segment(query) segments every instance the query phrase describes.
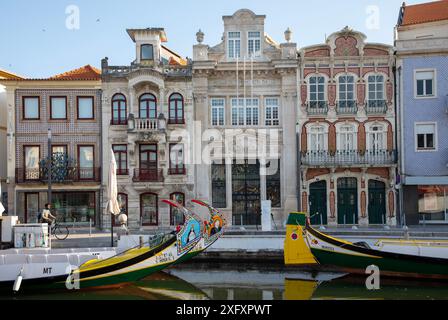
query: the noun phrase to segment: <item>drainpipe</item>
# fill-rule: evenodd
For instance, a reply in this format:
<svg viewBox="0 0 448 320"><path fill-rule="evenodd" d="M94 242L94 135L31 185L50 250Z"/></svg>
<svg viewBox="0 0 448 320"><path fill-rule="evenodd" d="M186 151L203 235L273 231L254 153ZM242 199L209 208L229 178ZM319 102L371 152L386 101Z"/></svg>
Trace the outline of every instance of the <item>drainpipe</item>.
<svg viewBox="0 0 448 320"><path fill-rule="evenodd" d="M103 92L102 89L99 89L99 100L98 98L99 104L99 110L98 115L99 113L100 141L99 145L100 155L100 171L99 173L100 187L98 199L98 212L99 216L97 219L98 224L100 229L104 229L104 225L102 220L103 214L102 210L103 196L103 174L102 176L103 170L103 134L102 107Z"/></svg>
<svg viewBox="0 0 448 320"><path fill-rule="evenodd" d="M402 176L403 170L402 156L403 144L402 145L403 139L399 139L403 134L402 130L403 120L402 114L403 110L400 108L402 99L401 98L401 91L402 87L401 82L402 81L401 72L402 71L401 66L397 68L394 66L394 77L396 97L395 102L395 137L397 149L397 165L398 173L400 176L400 188L398 194L398 206L399 210L400 224L402 227L406 226L406 219L404 211L403 192Z"/></svg>

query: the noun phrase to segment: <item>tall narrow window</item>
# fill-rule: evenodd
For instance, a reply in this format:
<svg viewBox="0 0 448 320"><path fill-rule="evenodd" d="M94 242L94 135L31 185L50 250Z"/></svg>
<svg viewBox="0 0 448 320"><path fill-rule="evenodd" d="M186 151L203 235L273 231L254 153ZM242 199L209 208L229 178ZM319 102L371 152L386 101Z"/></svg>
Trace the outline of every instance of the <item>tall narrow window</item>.
<svg viewBox="0 0 448 320"><path fill-rule="evenodd" d="M419 97L430 97L434 96L435 71L416 71L415 75L416 87L416 96Z"/></svg>
<svg viewBox="0 0 448 320"><path fill-rule="evenodd" d="M112 117L111 124L114 125L123 125L127 124L127 112L126 99L124 95L120 94L115 94L112 99Z"/></svg>
<svg viewBox="0 0 448 320"><path fill-rule="evenodd" d="M224 126L225 122L225 100L221 98L215 98L211 99L211 122L212 126Z"/></svg>
<svg viewBox="0 0 448 320"><path fill-rule="evenodd" d="M116 174L119 175L128 175L127 160L127 145L113 145L112 147L117 165L117 170Z"/></svg>
<svg viewBox="0 0 448 320"><path fill-rule="evenodd" d="M50 118L53 120L63 120L67 119L67 97L50 97L50 107L51 113Z"/></svg>
<svg viewBox="0 0 448 320"><path fill-rule="evenodd" d="M354 127L349 125L348 125L340 127L338 134L339 138L339 140L338 151L342 151L344 152L356 150L355 143L355 134Z"/></svg>
<svg viewBox="0 0 448 320"><path fill-rule="evenodd" d="M281 207L281 188L280 163L279 159L275 160L271 160L270 166L267 170L268 175L266 177L266 196L267 200L271 200L272 204L271 203L272 207L276 208Z"/></svg>
<svg viewBox="0 0 448 320"><path fill-rule="evenodd" d="M157 117L157 104L155 96L151 94L145 94L140 97L140 104L139 117L142 119L156 119Z"/></svg>
<svg viewBox="0 0 448 320"><path fill-rule="evenodd" d="M158 226L158 195L153 193L145 193L140 196L140 208L141 224L144 226Z"/></svg>
<svg viewBox="0 0 448 320"><path fill-rule="evenodd" d="M144 44L142 45L141 46L141 60L153 60L154 58L153 45L149 44Z"/></svg>
<svg viewBox="0 0 448 320"><path fill-rule="evenodd" d="M384 87L384 77L381 75L372 75L368 77L368 85L367 108L367 113L382 113L386 112L387 108L387 104L385 100Z"/></svg>
<svg viewBox="0 0 448 320"><path fill-rule="evenodd" d="M308 144L309 142L309 150L314 152L321 151L327 151L325 135L326 136L325 128L321 126L316 126L311 128L310 127L309 139Z"/></svg>
<svg viewBox="0 0 448 320"><path fill-rule="evenodd" d="M94 171L94 146L92 146L82 145L78 146L78 161L79 179L82 180L90 180L94 179L95 176Z"/></svg>
<svg viewBox="0 0 448 320"><path fill-rule="evenodd" d="M180 210L171 206L170 207L170 225L173 226L183 225L185 222L185 218L183 212ZM183 206L185 206L185 196L183 193L177 192L170 195L170 198L173 202L178 203Z"/></svg>
<svg viewBox="0 0 448 320"><path fill-rule="evenodd" d="M224 164L212 163L211 169L212 185L212 199L213 207L220 208L227 208L226 197L226 165Z"/></svg>
<svg viewBox="0 0 448 320"><path fill-rule="evenodd" d="M372 125L368 133L367 142L368 143L367 147L368 151L376 153L379 152L386 150L385 141L385 137L384 126L382 125Z"/></svg>
<svg viewBox="0 0 448 320"><path fill-rule="evenodd" d="M347 75L343 76L339 76L339 91L338 108L345 109L345 110L350 109L352 109L349 111L353 111L353 110L356 106L354 89L355 87L354 81L354 77L352 76Z"/></svg>
<svg viewBox="0 0 448 320"><path fill-rule="evenodd" d="M92 119L94 119L94 97L77 97L77 118L81 120Z"/></svg>
<svg viewBox="0 0 448 320"><path fill-rule="evenodd" d="M256 57L260 55L261 51L261 33L259 32L248 32L248 52L250 57Z"/></svg>
<svg viewBox="0 0 448 320"><path fill-rule="evenodd" d="M436 148L436 126L433 122L432 124L416 124L416 129L417 150L420 151L428 151L435 150Z"/></svg>
<svg viewBox="0 0 448 320"><path fill-rule="evenodd" d="M184 100L181 94L175 93L170 96L169 101L169 123L172 124L183 124L185 123L184 116Z"/></svg>
<svg viewBox="0 0 448 320"><path fill-rule="evenodd" d="M24 146L24 176L25 180L39 180L40 176L39 171L40 146Z"/></svg>
<svg viewBox="0 0 448 320"><path fill-rule="evenodd" d="M309 107L313 109L322 109L326 108L327 105L325 99L325 78L322 76L313 76L309 78Z"/></svg>
<svg viewBox="0 0 448 320"><path fill-rule="evenodd" d="M170 144L169 149L170 147L170 162L169 173L172 175L181 175L185 174L186 170L184 162L184 148L183 144Z"/></svg>
<svg viewBox="0 0 448 320"><path fill-rule="evenodd" d="M40 117L40 98L38 97L23 97L23 119L26 120L38 120Z"/></svg>
<svg viewBox="0 0 448 320"><path fill-rule="evenodd" d="M240 36L240 32L229 32L228 35L228 58L240 58L240 49L241 43Z"/></svg>
<svg viewBox="0 0 448 320"><path fill-rule="evenodd" d="M279 124L279 99L277 98L267 98L265 101L265 122L266 126L278 126Z"/></svg>

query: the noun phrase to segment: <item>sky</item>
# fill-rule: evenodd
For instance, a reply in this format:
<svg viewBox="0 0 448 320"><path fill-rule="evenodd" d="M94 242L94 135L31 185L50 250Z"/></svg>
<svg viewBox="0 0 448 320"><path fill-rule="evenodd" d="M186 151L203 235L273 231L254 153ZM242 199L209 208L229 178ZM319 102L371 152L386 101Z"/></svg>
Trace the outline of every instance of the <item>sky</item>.
<svg viewBox="0 0 448 320"><path fill-rule="evenodd" d="M231 15L240 8L247 8L258 14L266 15L265 30L277 43L284 42L284 32L289 26L293 32L293 41L301 47L325 42L325 37L347 25L367 35L367 41L393 44L393 34L402 0L204 0L172 0L168 1L140 0L0 0L0 68L27 77L41 78L47 77L89 64L99 68L101 59L108 56L110 65L129 65L135 58L134 44L125 31L129 28L164 27L167 34L168 41L167 46L185 57L192 57L192 47L196 42L196 33L200 28L205 34L204 43L212 46L220 43L223 32L222 15ZM422 0L406 0L407 5L423 2L430 2ZM79 19L72 20L76 13L79 8Z"/></svg>

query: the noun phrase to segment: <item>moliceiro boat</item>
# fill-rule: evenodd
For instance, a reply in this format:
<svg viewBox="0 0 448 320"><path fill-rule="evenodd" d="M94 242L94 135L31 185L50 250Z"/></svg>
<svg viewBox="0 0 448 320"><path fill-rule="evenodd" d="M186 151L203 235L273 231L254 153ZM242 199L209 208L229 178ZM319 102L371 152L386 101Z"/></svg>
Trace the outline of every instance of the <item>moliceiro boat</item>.
<svg viewBox="0 0 448 320"><path fill-rule="evenodd" d="M441 279L448 280L448 241L398 240L379 240L371 247L365 242L353 243L329 236L311 227L305 213L291 213L288 220L288 228L285 243L285 263L289 265L318 264L334 267L339 271L365 275L367 267L373 265L379 268L381 276L392 277L435 279Z"/></svg>
<svg viewBox="0 0 448 320"><path fill-rule="evenodd" d="M70 254L12 254L0 255L0 288L18 291L21 287L28 288L56 288L79 289L91 287L108 286L136 281L146 277L171 265L193 249L202 237L201 230L202 226L200 221L191 216L186 216L185 223L179 231L156 236L146 243L112 256L85 254L80 255Z"/></svg>

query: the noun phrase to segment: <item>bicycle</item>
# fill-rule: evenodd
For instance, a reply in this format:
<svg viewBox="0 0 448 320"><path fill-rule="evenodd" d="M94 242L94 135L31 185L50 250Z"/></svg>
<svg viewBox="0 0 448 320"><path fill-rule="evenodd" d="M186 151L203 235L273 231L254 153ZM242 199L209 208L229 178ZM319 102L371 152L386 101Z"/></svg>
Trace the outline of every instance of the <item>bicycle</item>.
<svg viewBox="0 0 448 320"><path fill-rule="evenodd" d="M68 237L70 232L69 231L68 227L61 225L56 221L55 222L55 223L51 225L51 233L49 233L53 235L59 240L66 240Z"/></svg>

